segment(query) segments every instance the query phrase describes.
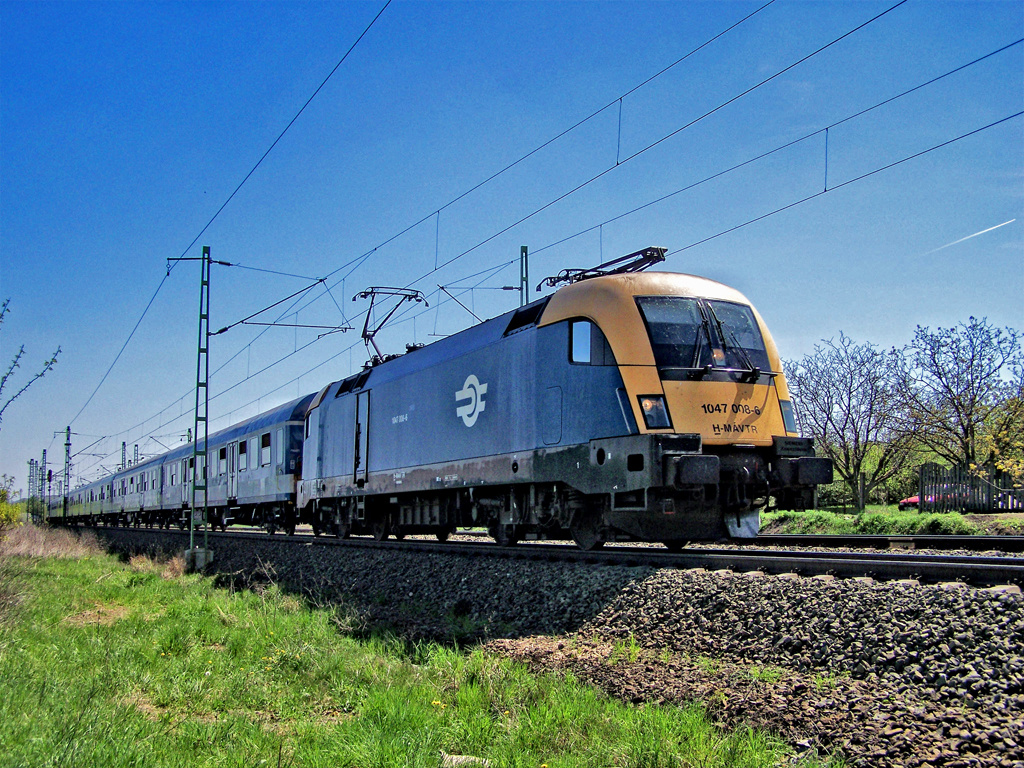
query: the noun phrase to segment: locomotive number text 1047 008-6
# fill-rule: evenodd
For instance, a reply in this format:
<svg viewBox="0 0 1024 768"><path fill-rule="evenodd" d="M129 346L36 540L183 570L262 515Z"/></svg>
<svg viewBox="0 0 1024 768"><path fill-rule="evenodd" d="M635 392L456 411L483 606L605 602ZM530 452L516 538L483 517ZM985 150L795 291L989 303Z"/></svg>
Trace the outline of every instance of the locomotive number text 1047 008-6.
<svg viewBox="0 0 1024 768"><path fill-rule="evenodd" d="M762 409L758 406L752 406L748 404L738 403L705 403L700 406L704 413L709 414L724 414L747 415L754 415L759 416Z"/></svg>

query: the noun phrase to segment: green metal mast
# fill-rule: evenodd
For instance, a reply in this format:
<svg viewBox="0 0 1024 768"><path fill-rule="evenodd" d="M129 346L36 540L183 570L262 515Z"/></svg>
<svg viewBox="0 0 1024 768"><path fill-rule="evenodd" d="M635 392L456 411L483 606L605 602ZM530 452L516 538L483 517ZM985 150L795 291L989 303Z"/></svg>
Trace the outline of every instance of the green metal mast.
<svg viewBox="0 0 1024 768"><path fill-rule="evenodd" d="M202 524L204 533L203 548L208 549L208 433L209 391L209 315L210 297L209 293L211 265L210 248L204 245L201 259L202 269L199 319L197 373L193 451L193 477L190 516L190 550L195 548L195 529L201 506L202 511L199 520Z"/></svg>

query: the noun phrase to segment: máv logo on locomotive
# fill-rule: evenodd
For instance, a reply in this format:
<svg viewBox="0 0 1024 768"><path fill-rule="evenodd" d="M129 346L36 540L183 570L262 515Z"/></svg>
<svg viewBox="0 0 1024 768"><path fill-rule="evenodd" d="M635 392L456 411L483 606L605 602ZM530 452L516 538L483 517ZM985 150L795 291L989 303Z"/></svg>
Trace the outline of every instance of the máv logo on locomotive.
<svg viewBox="0 0 1024 768"><path fill-rule="evenodd" d="M456 392L456 415L462 419L466 427L473 427L479 415L485 408L486 404L483 396L487 393L488 385L480 382L475 374L470 374L466 379L462 389ZM469 401L459 406L458 403L465 400Z"/></svg>

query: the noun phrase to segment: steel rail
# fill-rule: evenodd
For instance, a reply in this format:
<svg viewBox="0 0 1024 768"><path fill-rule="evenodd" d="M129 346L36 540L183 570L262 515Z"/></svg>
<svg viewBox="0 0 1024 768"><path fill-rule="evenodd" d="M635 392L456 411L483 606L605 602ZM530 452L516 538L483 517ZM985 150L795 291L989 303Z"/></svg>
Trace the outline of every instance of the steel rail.
<svg viewBox="0 0 1024 768"><path fill-rule="evenodd" d="M840 578L869 577L884 581L913 579L922 582L961 582L981 586L1012 584L1024 585L1024 558L1004 558L910 554L894 552L865 553L803 552L798 551L778 552L692 549L674 552L650 548L616 547L586 552L565 544L505 547L483 542L434 542L421 539L377 541L366 536L342 539L304 535L268 536L263 532L211 533L211 537L226 543L232 539L296 545L382 550L554 562L723 571L742 573L793 574L806 577L829 576ZM159 536L184 537L187 533L155 529L96 528L100 536L117 530L136 534L143 531Z"/></svg>

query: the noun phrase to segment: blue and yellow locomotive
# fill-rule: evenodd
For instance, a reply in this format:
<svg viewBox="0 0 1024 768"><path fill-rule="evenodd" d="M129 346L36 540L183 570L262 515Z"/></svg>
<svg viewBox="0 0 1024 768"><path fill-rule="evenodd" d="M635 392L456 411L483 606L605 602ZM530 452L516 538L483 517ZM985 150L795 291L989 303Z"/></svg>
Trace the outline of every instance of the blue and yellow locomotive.
<svg viewBox="0 0 1024 768"><path fill-rule="evenodd" d="M579 279L548 297L325 387L311 403L306 419L298 508L319 530L371 532L377 537L432 532L442 539L459 526L486 526L499 543L510 544L522 538L571 537L585 550L619 538L663 542L671 548L693 539L756 536L760 512L772 497L786 509L811 506L815 485L832 481L831 462L815 457L811 440L799 437L777 350L761 318L743 295L724 285L698 277L666 273L626 273Z"/></svg>

